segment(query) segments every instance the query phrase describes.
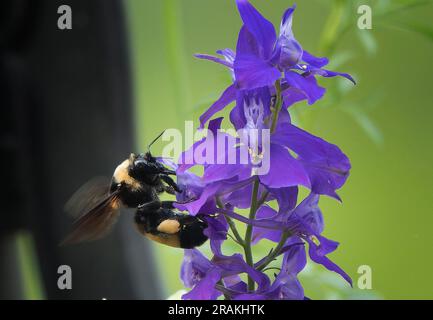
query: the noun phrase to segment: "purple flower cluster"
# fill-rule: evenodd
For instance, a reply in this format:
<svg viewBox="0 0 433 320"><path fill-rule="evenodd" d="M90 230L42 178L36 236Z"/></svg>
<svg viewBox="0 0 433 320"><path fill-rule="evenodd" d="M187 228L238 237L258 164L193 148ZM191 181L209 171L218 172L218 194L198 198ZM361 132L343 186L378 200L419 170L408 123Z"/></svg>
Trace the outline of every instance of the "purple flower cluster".
<svg viewBox="0 0 433 320"><path fill-rule="evenodd" d="M329 77L340 76L354 82L350 75L324 69L329 60L315 56L304 50L294 36L291 28L295 6L287 9L282 19L278 36L273 26L246 0L237 0L236 4L243 23L238 39L236 52L226 49L217 51L219 57L201 54L196 57L213 61L230 69L233 82L220 97L200 118L200 130L207 125L208 135L184 152L176 167L178 182L183 191L178 197L178 208L203 217L209 225L205 233L209 238L213 256L210 260L197 249L186 250L181 271L181 278L186 287L193 288L182 298L187 299L215 299L223 295L228 299L305 299L304 292L297 276L306 265L306 251L311 260L340 275L351 285L351 279L342 269L328 258L329 254L337 249L338 243L322 236L324 226L322 213L318 205L320 196L325 195L341 200L335 190L340 189L347 180L351 166L348 158L338 147L297 127L292 124L289 109L294 103L305 100L311 105L323 97L326 90L318 85L316 76ZM205 158L210 160L204 163L194 163L193 153L198 149L205 153L218 148L210 136L219 132L223 118L212 119L214 115L234 103L234 107L230 113L230 123L242 134L235 136L224 133L225 149ZM272 251L260 260L254 261L252 250L264 238L276 243ZM224 255L223 244L229 236L243 248L243 254ZM265 148L269 153L269 170L264 174L257 174L257 163L261 161ZM249 163L227 163L226 158L239 156L243 149L251 155ZM269 276L267 269L277 258L281 258L281 265L277 274ZM267 129L270 133L267 150L259 134L252 137L252 132L260 132ZM298 189L302 185L310 190L309 195L298 203ZM203 175L199 177L188 170L195 166L203 166ZM237 223L246 223L246 235L242 237L236 227ZM249 217L236 213L236 209L249 209ZM268 203L275 200L279 206L275 211Z"/></svg>

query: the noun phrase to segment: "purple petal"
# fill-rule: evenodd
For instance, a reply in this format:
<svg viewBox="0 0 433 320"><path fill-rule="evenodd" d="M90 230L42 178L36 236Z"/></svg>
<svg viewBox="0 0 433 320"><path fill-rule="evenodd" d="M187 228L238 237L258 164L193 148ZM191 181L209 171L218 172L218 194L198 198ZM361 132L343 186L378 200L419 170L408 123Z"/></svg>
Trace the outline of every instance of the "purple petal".
<svg viewBox="0 0 433 320"><path fill-rule="evenodd" d="M324 77L331 77L340 76L345 78L351 81L352 83L356 85L356 81L354 79L350 74L346 73L336 72L323 69L321 69L321 71L319 74Z"/></svg>
<svg viewBox="0 0 433 320"><path fill-rule="evenodd" d="M221 160L220 164L213 164L208 166L205 171L203 176L203 180L207 183L229 179L234 177L238 177L240 179L245 179L251 175L251 168L249 164L239 164L240 160L240 148L236 148L236 150L226 150L224 162ZM235 163L230 163L228 159L237 159ZM231 149L235 149L234 147Z"/></svg>
<svg viewBox="0 0 433 320"><path fill-rule="evenodd" d="M197 249L191 249L189 250L184 250L184 256L183 261L181 267L180 277L183 282L185 286L190 288L197 284L212 267L212 263Z"/></svg>
<svg viewBox="0 0 433 320"><path fill-rule="evenodd" d="M254 56L258 58L263 60L260 54L260 46L252 33L251 33L244 24L240 29L237 41L236 50L236 56L234 62L238 59L243 56Z"/></svg>
<svg viewBox="0 0 433 320"><path fill-rule="evenodd" d="M342 270L339 266L330 260L324 253L330 250L329 248L324 250L324 249L314 243L311 239L307 239L309 246L309 255L312 260L317 263L322 265L329 270L335 272L339 274L352 286L352 281L349 275ZM326 245L321 243L324 242L326 238L320 237L321 245ZM335 251L335 246L333 243L332 247Z"/></svg>
<svg viewBox="0 0 433 320"><path fill-rule="evenodd" d="M235 106L230 113L230 121L233 125L236 130L242 129L245 125L246 122L245 117L243 110L243 106L239 103L237 102Z"/></svg>
<svg viewBox="0 0 433 320"><path fill-rule="evenodd" d="M215 289L216 284L221 278L221 270L218 268L214 268L209 270L203 279L189 292L183 295L181 299L188 300L214 300L219 297L222 293Z"/></svg>
<svg viewBox="0 0 433 320"><path fill-rule="evenodd" d="M287 212L295 208L297 203L298 191L298 187L287 187L285 188L268 188L269 192L274 196L278 203L280 212Z"/></svg>
<svg viewBox="0 0 433 320"><path fill-rule="evenodd" d="M267 239L276 243L280 242L282 231L265 228L253 227L253 244L257 244L261 239ZM256 214L256 220L260 221L261 220L276 220L278 213L269 206L265 205L266 206L261 206L258 210Z"/></svg>
<svg viewBox="0 0 433 320"><path fill-rule="evenodd" d="M324 229L324 225L323 216L318 204L320 196L311 192L310 195L301 202L296 208L294 212L298 217L302 218L305 223L316 234L321 234Z"/></svg>
<svg viewBox="0 0 433 320"><path fill-rule="evenodd" d="M233 64L234 60L235 60L236 54L232 49L228 48L225 49L217 51L217 54L222 55L225 59L228 62L232 64Z"/></svg>
<svg viewBox="0 0 433 320"><path fill-rule="evenodd" d="M265 59L269 58L274 47L276 39L276 35L274 27L271 22L266 19L246 0L236 0L238 10L246 28L248 28L249 32L253 34L256 40L260 47L260 56Z"/></svg>
<svg viewBox="0 0 433 320"><path fill-rule="evenodd" d="M235 100L236 98L236 89L234 85L231 85L226 89L218 100L204 113L200 116L200 129L204 128L205 123L212 118L213 115L222 110L229 104Z"/></svg>
<svg viewBox="0 0 433 320"><path fill-rule="evenodd" d="M245 187L235 191L225 198L224 202L228 203L234 207L242 209L246 209L250 207L251 203L253 185L249 185ZM259 198L260 198L265 190L264 186L260 185L259 188Z"/></svg>
<svg viewBox="0 0 433 320"><path fill-rule="evenodd" d="M274 282L268 289L264 290L257 289L255 293L234 292L232 296L234 300L248 300L252 299L265 300L300 300L304 299L304 291L296 275L306 266L306 256L304 246L296 245L298 246L291 246L284 254L282 269L276 278Z"/></svg>
<svg viewBox="0 0 433 320"><path fill-rule="evenodd" d="M210 55L204 54L195 54L194 56L199 59L208 60L225 66L229 68L233 68L233 62L231 62L231 63L226 60Z"/></svg>
<svg viewBox="0 0 433 320"><path fill-rule="evenodd" d="M242 283L242 280L239 275L235 274L237 275L233 275L225 277L224 277L223 281L226 287L233 289L235 287L239 285L240 286L241 286L240 283ZM235 288L234 290L236 290ZM243 285L242 286L243 288Z"/></svg>
<svg viewBox="0 0 433 320"><path fill-rule="evenodd" d="M276 80L281 77L281 73L268 62L260 54L261 48L253 34L244 26L243 26L240 31L238 39L236 57L234 64L234 70L237 89L251 89L273 85Z"/></svg>
<svg viewBox="0 0 433 320"><path fill-rule="evenodd" d="M275 288L274 290L268 293L268 297L274 300L278 299L279 300L304 300L304 291L302 286L300 282L294 274L285 274L281 273L274 282Z"/></svg>
<svg viewBox="0 0 433 320"><path fill-rule="evenodd" d="M307 98L309 105L314 104L318 100L323 97L326 90L318 85L316 80L314 76L310 75L306 75L304 76L297 73L293 71L287 71L285 74L285 79L289 85L293 88L297 90Z"/></svg>
<svg viewBox="0 0 433 320"><path fill-rule="evenodd" d="M341 76L349 80L354 84L356 84L356 82L352 76L347 73L334 72L334 71L327 70L315 67L311 65L304 65L301 67L296 67L296 69L300 70L305 71L314 75L319 75L323 77L330 77Z"/></svg>
<svg viewBox="0 0 433 320"><path fill-rule="evenodd" d="M204 233L209 239L214 240L226 240L227 238L227 234L228 226L226 222L225 221L224 217L218 216L218 218L206 216L202 218L204 218L208 225L208 226L204 231Z"/></svg>
<svg viewBox="0 0 433 320"><path fill-rule="evenodd" d="M339 198L335 191L343 186L348 177L351 166L348 157L335 145L331 144L320 138L312 135L292 125L286 125L283 130L277 131L272 138L274 143L278 143L287 147L295 152L299 156L298 160L301 161L308 173L311 183L311 189L314 193L321 194L325 194L338 199Z"/></svg>
<svg viewBox="0 0 433 320"><path fill-rule="evenodd" d="M316 57L305 50L303 52L302 61L317 68L320 68L328 64L329 62L328 58L324 57Z"/></svg>
<svg viewBox="0 0 433 320"><path fill-rule="evenodd" d="M214 255L222 255L221 247L223 243L227 238L228 224L224 216L219 215L216 217L204 216L203 218L207 223L209 227L204 230L204 234L209 238L210 244L211 249Z"/></svg>
<svg viewBox="0 0 433 320"><path fill-rule="evenodd" d="M197 215L198 213L202 213L202 208L206 206L206 208L211 207L213 205L207 206L208 202L211 201L214 205L214 197L218 190L220 186L217 182L215 184L207 186L202 193L198 199L194 201L186 203L175 203L175 207L182 211L188 211L192 215ZM214 212L207 210L202 214L213 214Z"/></svg>
<svg viewBox="0 0 433 320"><path fill-rule="evenodd" d="M262 219L258 220L254 219L250 219L236 213L230 210L218 208L215 210L220 213L224 214L234 219L249 225L251 225L258 228L262 228L274 230L285 230L291 228L291 225L270 219Z"/></svg>
<svg viewBox="0 0 433 320"><path fill-rule="evenodd" d="M219 117L219 118L214 119L209 122L208 129L214 136L219 132L217 131L221 128L222 120L223 122L223 117Z"/></svg>
<svg viewBox="0 0 433 320"><path fill-rule="evenodd" d="M345 78L349 80L354 84L356 84L356 82L353 77L349 74L347 73L343 73L331 71L323 69L315 69L317 70L313 71L314 74L318 74L324 77L331 77L340 76Z"/></svg>
<svg viewBox="0 0 433 320"><path fill-rule="evenodd" d="M216 212L217 208L215 202L215 197L220 197L228 194L246 186L252 183L255 177L251 177L244 180L239 180L233 179L225 181L218 181L207 185L202 193L198 199L194 201L187 203L176 203L175 207L182 211L188 211L192 215L196 215L200 213L206 215L210 215Z"/></svg>
<svg viewBox="0 0 433 320"><path fill-rule="evenodd" d="M304 246L299 245L295 245L290 247L290 249L284 254L281 268L281 272L284 273L298 274L303 270L306 265L306 255Z"/></svg>
<svg viewBox="0 0 433 320"><path fill-rule="evenodd" d="M205 185L200 177L192 173L186 171L184 172L177 172L177 184L182 191L182 192L176 194L177 201L182 202L186 202L199 197L203 191Z"/></svg>
<svg viewBox="0 0 433 320"><path fill-rule="evenodd" d="M286 109L288 108L297 102L308 99L307 98L307 96L302 92L298 89L293 87L289 87L283 91L282 94L284 104L284 108Z"/></svg>
<svg viewBox="0 0 433 320"><path fill-rule="evenodd" d="M280 30L280 34L276 44L275 51L272 58L272 62L280 67L281 70L285 70L297 64L301 59L303 54L303 50L301 46L294 36L292 30L292 25L293 13L295 9L295 6L291 7L292 8L287 9L283 16L281 23Z"/></svg>
<svg viewBox="0 0 433 320"><path fill-rule="evenodd" d="M252 55L248 55L239 56L239 54L234 64L234 69L236 81L236 84L239 89L253 89L261 87L270 86L274 84L276 80L281 77L281 72L270 64L270 63Z"/></svg>
<svg viewBox="0 0 433 320"><path fill-rule="evenodd" d="M269 278L263 273L254 269L245 262L240 254L235 254L231 256L221 256L215 255L212 261L215 265L224 270L224 275L245 273L249 275L258 285L258 290L265 290L269 287L270 283Z"/></svg>
<svg viewBox="0 0 433 320"><path fill-rule="evenodd" d="M282 146L272 143L270 147L270 157L269 172L265 175L259 176L260 181L265 185L270 188L290 187L291 186L303 185L310 188L310 182L307 173L299 162L291 156L289 152Z"/></svg>

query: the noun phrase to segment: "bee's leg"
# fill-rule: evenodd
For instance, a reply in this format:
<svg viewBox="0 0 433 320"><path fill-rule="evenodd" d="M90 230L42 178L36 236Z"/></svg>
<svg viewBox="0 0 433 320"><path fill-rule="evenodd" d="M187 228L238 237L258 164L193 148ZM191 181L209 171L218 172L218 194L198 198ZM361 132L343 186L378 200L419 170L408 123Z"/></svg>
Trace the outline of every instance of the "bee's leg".
<svg viewBox="0 0 433 320"><path fill-rule="evenodd" d="M161 207L167 209L175 209L174 205L175 201L162 201L161 203Z"/></svg>
<svg viewBox="0 0 433 320"><path fill-rule="evenodd" d="M163 181L171 187L177 192L182 192L182 191L171 177L170 177L167 175L163 174L160 176Z"/></svg>
<svg viewBox="0 0 433 320"><path fill-rule="evenodd" d="M163 201L156 200L149 202L138 206L138 211L145 213L153 212L156 211L161 208L168 209L174 209L174 203L177 203L174 201Z"/></svg>
<svg viewBox="0 0 433 320"><path fill-rule="evenodd" d="M167 192L168 194L175 195L176 193L176 192L173 187L169 186L164 186L163 189L163 191Z"/></svg>
<svg viewBox="0 0 433 320"><path fill-rule="evenodd" d="M136 211L135 216L135 222L139 228L139 230L143 231L147 233L150 232L154 232L157 226L159 208L160 209L163 203L159 200L155 200L150 202L139 205Z"/></svg>
<svg viewBox="0 0 433 320"><path fill-rule="evenodd" d="M138 211L143 212L143 213L155 211L161 208L162 202L159 200L154 200L152 201L147 203L141 204L138 207Z"/></svg>
<svg viewBox="0 0 433 320"><path fill-rule="evenodd" d="M176 172L172 170L166 169L162 172L161 173L161 174L166 175L176 175Z"/></svg>

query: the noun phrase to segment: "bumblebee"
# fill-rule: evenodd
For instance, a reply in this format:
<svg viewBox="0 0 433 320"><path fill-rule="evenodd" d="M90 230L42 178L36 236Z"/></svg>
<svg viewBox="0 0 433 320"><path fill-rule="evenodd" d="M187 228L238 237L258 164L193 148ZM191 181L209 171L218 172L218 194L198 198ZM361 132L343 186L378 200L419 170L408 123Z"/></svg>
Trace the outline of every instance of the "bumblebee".
<svg viewBox="0 0 433 320"><path fill-rule="evenodd" d="M206 223L198 217L179 213L174 210L173 201L161 201L156 200L139 206L135 215L135 222L139 232L149 239L169 246L187 249L190 249L202 245L207 239L203 231L208 227Z"/></svg>
<svg viewBox="0 0 433 320"><path fill-rule="evenodd" d="M89 182L76 192L66 205L66 211L79 217L74 223L73 231L63 240L62 244L71 244L100 239L109 232L119 216L120 207L135 208L135 223L139 232L149 239L169 246L189 249L201 245L208 239L203 233L207 226L206 222L198 217L180 213L175 210L173 201L160 201L159 195L164 192L174 194L182 191L170 176L177 174L172 170L168 169L149 152L138 155L132 154L115 169L111 183L99 178Z"/></svg>

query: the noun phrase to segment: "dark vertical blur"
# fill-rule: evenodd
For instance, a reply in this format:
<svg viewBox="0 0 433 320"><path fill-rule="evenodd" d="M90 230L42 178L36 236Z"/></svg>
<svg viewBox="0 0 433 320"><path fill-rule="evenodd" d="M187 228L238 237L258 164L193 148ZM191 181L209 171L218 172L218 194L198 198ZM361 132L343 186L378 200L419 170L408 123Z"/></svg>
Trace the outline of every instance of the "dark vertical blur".
<svg viewBox="0 0 433 320"><path fill-rule="evenodd" d="M127 36L121 0L70 0L66 1L44 0L2 0L0 4L0 140L2 180L0 194L1 199L0 248L0 298L20 298L21 281L12 239L15 232L22 229L31 230L34 239L46 297L60 299L115 299L160 298L151 250L133 229L131 213L125 211L111 236L98 242L70 247L58 247L58 243L70 228L72 219L64 214L62 209L69 196L84 182L93 176L104 175L110 176L116 164L133 150L132 103L128 59ZM64 264L72 267L72 290L58 290L57 285L57 267ZM58 30L58 6L68 4L72 9L72 30Z"/></svg>

